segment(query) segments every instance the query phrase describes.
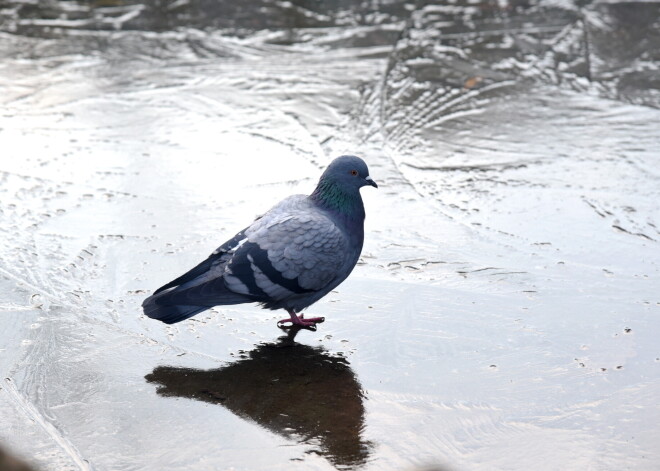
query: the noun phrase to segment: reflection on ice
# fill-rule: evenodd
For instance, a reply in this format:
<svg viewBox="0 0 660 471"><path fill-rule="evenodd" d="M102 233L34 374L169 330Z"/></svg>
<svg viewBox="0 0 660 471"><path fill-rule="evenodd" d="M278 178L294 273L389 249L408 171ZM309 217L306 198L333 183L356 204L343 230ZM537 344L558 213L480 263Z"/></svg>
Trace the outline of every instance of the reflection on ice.
<svg viewBox="0 0 660 471"><path fill-rule="evenodd" d="M209 370L163 366L158 367L145 377L148 382L159 384L158 394L167 397L184 397L224 406L238 416L252 421L276 433L312 447L311 452L324 456L335 465L356 466L364 463L369 456L370 444L363 439L364 418L363 391L347 360L330 354L321 347L316 348L293 342L297 329L291 329L289 334L276 343L264 344L249 352L241 353L241 359L225 367Z"/></svg>

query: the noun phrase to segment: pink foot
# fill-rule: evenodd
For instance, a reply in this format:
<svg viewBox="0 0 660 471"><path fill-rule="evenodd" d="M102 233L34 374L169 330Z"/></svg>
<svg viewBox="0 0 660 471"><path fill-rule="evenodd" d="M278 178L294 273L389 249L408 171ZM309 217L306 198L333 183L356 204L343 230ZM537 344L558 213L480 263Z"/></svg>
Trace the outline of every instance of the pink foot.
<svg viewBox="0 0 660 471"><path fill-rule="evenodd" d="M303 313L299 316L295 314L294 310L287 310L290 315L290 319L283 319L277 322L278 327L283 328L288 328L283 324L290 323L293 325L291 326L296 326L315 329L317 323L322 323L326 319L323 317L319 317L309 318L305 319Z"/></svg>

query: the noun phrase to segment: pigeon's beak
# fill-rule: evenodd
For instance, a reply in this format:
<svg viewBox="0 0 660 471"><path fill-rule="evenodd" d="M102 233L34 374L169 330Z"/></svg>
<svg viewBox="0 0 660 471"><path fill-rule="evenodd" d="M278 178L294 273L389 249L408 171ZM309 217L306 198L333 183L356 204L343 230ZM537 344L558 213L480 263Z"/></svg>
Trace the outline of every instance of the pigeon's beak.
<svg viewBox="0 0 660 471"><path fill-rule="evenodd" d="M378 186L376 182L369 176L368 175L365 179L369 185L374 186L372 187L378 188Z"/></svg>

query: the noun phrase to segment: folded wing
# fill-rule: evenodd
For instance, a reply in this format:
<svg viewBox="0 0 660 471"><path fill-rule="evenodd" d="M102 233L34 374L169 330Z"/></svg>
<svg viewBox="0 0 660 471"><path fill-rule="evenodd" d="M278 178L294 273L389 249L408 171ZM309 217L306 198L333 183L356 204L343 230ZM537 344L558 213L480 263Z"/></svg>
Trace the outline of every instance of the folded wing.
<svg viewBox="0 0 660 471"><path fill-rule="evenodd" d="M344 260L348 242L345 236L332 221L322 214L289 207L287 211L277 211L277 207L225 243L204 261L183 275L160 288L142 304L147 316L169 323L179 322L213 306L257 302L271 308L286 307L288 300L312 297L327 287L339 276Z"/></svg>

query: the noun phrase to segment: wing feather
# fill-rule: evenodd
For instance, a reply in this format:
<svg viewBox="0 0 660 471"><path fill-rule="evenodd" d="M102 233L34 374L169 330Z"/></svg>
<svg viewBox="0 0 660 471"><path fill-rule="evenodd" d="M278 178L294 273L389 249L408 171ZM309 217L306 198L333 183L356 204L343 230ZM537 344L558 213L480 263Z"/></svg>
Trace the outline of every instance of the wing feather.
<svg viewBox="0 0 660 471"><path fill-rule="evenodd" d="M346 238L331 220L322 215L315 217L306 214L305 218L294 218L272 227L259 244L268 251L269 257L274 267L279 270L288 278L296 278L301 287L317 291L326 286L336 275L343 262L343 255L347 242ZM292 241L287 239L289 233L299 234Z"/></svg>
<svg viewBox="0 0 660 471"><path fill-rule="evenodd" d="M274 300L282 300L294 295L319 291L329 284L337 275L343 263L348 241L339 228L323 214L301 213L280 218L274 217L269 218L262 224L255 224L246 230L247 242L239 247L227 266L227 271L232 273L224 277L236 276L240 279L240 274L249 270L260 289Z"/></svg>

